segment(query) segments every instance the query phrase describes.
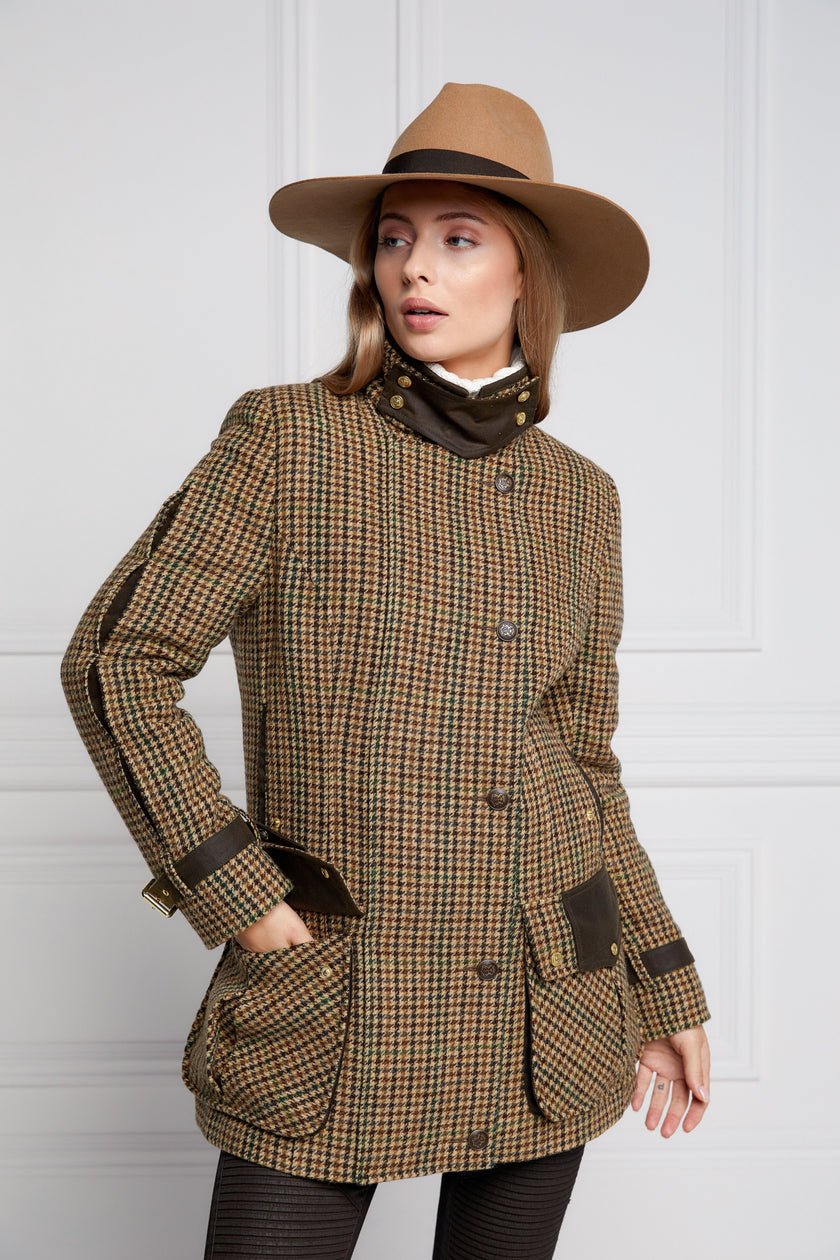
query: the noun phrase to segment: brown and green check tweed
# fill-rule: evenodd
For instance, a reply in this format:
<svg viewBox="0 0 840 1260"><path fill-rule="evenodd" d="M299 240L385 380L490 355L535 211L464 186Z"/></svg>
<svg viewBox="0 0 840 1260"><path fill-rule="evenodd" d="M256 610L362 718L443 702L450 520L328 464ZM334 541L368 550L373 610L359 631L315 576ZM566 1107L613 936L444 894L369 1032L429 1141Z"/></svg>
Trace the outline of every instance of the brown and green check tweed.
<svg viewBox="0 0 840 1260"><path fill-rule="evenodd" d="M209 947L227 943L184 1052L184 1070L207 1139L237 1155L308 1177L367 1182L534 1158L579 1144L616 1121L628 1103L640 1041L703 1022L709 1016L692 961L633 829L611 742L617 718L616 650L622 617L618 501L606 474L536 426L486 457L464 459L379 409L380 377L359 394L339 399L317 383L255 391L236 403L208 453L102 587L84 615L62 665L64 684L76 722L106 785L153 872L172 880L184 913ZM210 838L246 825L224 795L195 723L177 702L214 645L231 635L241 688L250 817L334 863L363 913L358 917L303 911L316 942L265 955L249 955L229 940L294 889L256 839L199 879L187 876ZM502 384L493 398L515 410L523 384Z"/></svg>

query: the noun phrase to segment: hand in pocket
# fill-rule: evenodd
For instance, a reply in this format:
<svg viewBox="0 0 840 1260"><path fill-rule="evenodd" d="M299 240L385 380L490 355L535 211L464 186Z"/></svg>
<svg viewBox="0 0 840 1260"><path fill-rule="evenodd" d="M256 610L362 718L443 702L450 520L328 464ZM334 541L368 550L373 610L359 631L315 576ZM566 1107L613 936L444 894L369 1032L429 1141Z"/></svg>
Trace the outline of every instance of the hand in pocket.
<svg viewBox="0 0 840 1260"><path fill-rule="evenodd" d="M242 948L252 952L260 953L289 948L295 945L310 942L314 939L306 925L294 909L285 902L280 902L259 920L236 935L236 941Z"/></svg>

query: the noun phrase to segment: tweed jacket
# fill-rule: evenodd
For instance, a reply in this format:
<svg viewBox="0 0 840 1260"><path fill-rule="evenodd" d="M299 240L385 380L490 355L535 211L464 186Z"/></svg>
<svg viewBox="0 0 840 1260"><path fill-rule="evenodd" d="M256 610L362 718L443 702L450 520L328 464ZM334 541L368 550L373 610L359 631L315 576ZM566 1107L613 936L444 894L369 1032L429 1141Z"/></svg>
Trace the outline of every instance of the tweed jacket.
<svg viewBox="0 0 840 1260"><path fill-rule="evenodd" d="M484 388L480 398L519 417L520 430L502 448L477 458L462 457L412 427L411 390L422 394L423 369L387 348L382 374L360 393L338 398L318 383L251 391L233 406L210 450L100 589L82 619L63 662L63 683L76 721L108 790L156 878L159 901L176 903L208 947L224 947L186 1045L183 1077L196 1096L197 1122L210 1142L245 1158L310 1178L367 1182L535 1158L580 1144L616 1121L629 1101L640 1043L703 1022L709 1016L692 959L633 830L611 740L617 719L616 649L622 616L618 500L607 474L532 423L539 382L527 376ZM247 782L247 815L224 797L194 720L177 702L213 647L230 635L241 689ZM262 955L246 951L231 939L285 896L301 910L315 941Z"/></svg>

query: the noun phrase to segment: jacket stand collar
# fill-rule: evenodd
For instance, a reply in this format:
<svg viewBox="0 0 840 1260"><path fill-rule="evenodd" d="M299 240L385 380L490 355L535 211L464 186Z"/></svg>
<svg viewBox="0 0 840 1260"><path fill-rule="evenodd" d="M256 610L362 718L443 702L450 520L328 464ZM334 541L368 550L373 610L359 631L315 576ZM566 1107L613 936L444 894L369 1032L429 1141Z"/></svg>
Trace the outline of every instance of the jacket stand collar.
<svg viewBox="0 0 840 1260"><path fill-rule="evenodd" d="M384 380L377 378L371 386L376 407L383 416L399 422L465 459L477 458L497 451L511 443L535 423L534 417L539 395L539 379L531 376L526 367L512 370L511 376L483 387L476 397L470 397L466 389L447 382L430 371L425 364L398 353L390 341L386 340L383 359Z"/></svg>

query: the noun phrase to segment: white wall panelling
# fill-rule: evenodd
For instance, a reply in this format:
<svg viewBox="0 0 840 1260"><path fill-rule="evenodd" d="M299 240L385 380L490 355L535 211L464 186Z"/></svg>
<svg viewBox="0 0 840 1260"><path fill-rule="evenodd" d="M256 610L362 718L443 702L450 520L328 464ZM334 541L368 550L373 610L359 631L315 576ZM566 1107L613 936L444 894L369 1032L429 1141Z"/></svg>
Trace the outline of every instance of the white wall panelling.
<svg viewBox="0 0 840 1260"><path fill-rule="evenodd" d="M840 709L833 705L678 703L627 704L617 743L627 786L745 786L750 785L818 787L840 785ZM34 716L12 708L0 722L0 791L90 791L97 786L96 774L68 719L64 715ZM219 769L227 791L244 801L240 718L232 707L234 682L230 679L221 701L187 706L200 720L210 757Z"/></svg>
<svg viewBox="0 0 840 1260"><path fill-rule="evenodd" d="M58 688L58 657L86 598L202 452L237 394L268 381L308 378L335 360L343 345L346 270L339 261L279 237L266 218L267 196L287 180L379 170L396 135L448 80L492 82L527 97L547 123L558 180L604 191L636 214L651 238L653 267L646 291L625 317L564 343L548 428L615 474L624 505L627 612L619 749L639 831L708 984L713 1012L713 1108L698 1132L665 1145L630 1113L588 1152L564 1233L567 1253L592 1260L620 1242L628 1260L650 1256L650 1202L660 1237L677 1237L684 1260L828 1260L837 1254L840 1132L834 1118L789 1105L802 1071L803 1029L817 1048L840 1038L831 972L840 776L840 701L829 636L839 612L823 545L833 537L838 428L827 422L839 262L832 248L840 186L832 154L840 127L836 70L840 7L815 0L519 1L514 12L499 0L269 0L245 7L230 0L150 0L142 6L0 5L3 164L18 194L1 202L5 305L0 405L10 421L0 474L5 543L0 639L0 919L9 965L2 974L0 1166L7 1189L0 1218L0 1254L12 1260L113 1260L155 1255L171 1260L199 1254L215 1153L200 1140L178 1072L182 1041L214 963L180 916L164 923L138 897L148 875L79 744ZM401 1260L428 1260L436 1183L430 1178L382 1187L361 1236L358 1260L384 1260L401 1238ZM186 693L229 794L242 801L242 759L232 657L222 649Z"/></svg>
<svg viewBox="0 0 840 1260"><path fill-rule="evenodd" d="M393 0L397 22L397 46L398 84L396 124L394 135L399 135L405 128L434 97L442 85L441 60L441 47L443 18L441 0Z"/></svg>
<svg viewBox="0 0 840 1260"><path fill-rule="evenodd" d="M754 996L754 928L756 841L747 846L742 836L727 842L721 835L705 840L692 839L692 848L662 849L650 843L649 848L665 896L674 911L698 961L715 1018L709 1030L713 1053L715 1082L756 1078Z"/></svg>
<svg viewBox="0 0 840 1260"><path fill-rule="evenodd" d="M720 280L697 354L719 385L716 403L696 418L695 431L706 430L716 445L710 492L695 509L703 512L703 535L680 514L676 536L696 548L695 535L704 541L693 565L697 583L683 588L685 562L674 568L672 552L661 537L674 531L661 519L651 519L643 503L650 497L632 467L620 477L629 525L641 518L639 548L629 552L628 623L623 650L695 650L703 652L756 647L757 577L754 561L757 319L761 304L757 284L757 256L762 240L759 197L762 120L760 105L762 41L758 0L717 0L697 27L702 35L715 34L710 53L720 61L709 76L709 116L720 114L720 131L711 135L720 157L703 192L709 221L723 220L719 257L711 260ZM439 0L369 0L368 56L377 66L377 93L360 92L359 66L348 54L359 34L359 13L321 0L266 0L266 116L259 125L265 129L268 165L263 198L285 181L317 175L379 169L398 127L435 93L443 76L466 77L450 65L452 44L470 35L458 29L459 11L447 11L447 39L443 41ZM343 340L346 273L340 262L275 234L263 220L258 227L270 254L259 303L268 349L265 369L238 384L309 377L337 359ZM0 652L58 651L79 607L72 601L49 605L42 589L34 609L27 600L12 599L0 615ZM580 374L573 373L576 351L568 349L571 382L588 378L585 357ZM582 21L560 6L556 20L573 27ZM594 17L580 29L581 38L593 38L600 22ZM609 411L625 405L618 390L603 401ZM522 17L537 21L534 0L525 0ZM714 96L717 73L723 82L723 106ZM214 401L208 413L211 432L221 404ZM651 430L643 411L627 418ZM584 435L578 443L589 452L593 444ZM175 458L169 478L179 475Z"/></svg>

